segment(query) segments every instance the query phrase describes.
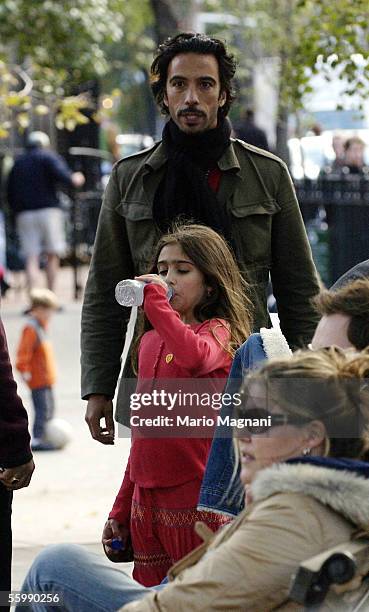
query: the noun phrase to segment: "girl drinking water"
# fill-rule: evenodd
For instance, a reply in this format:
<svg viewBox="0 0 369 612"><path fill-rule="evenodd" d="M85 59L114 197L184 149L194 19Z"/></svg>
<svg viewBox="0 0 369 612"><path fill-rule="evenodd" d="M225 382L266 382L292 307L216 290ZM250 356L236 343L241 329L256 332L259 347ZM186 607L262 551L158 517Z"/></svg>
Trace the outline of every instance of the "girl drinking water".
<svg viewBox="0 0 369 612"><path fill-rule="evenodd" d="M198 225L181 225L159 240L150 273L135 278L146 283L144 294L142 331L136 344L136 360L138 372L137 395L143 390L160 388L160 381L174 379L204 379L212 379L213 387L222 392L235 350L250 334L250 302L246 295L247 287L240 274L234 259L224 240L213 229ZM147 587L161 582L171 565L198 545L201 541L194 529L196 521L202 520L214 531L226 520L212 513L197 511L196 507L201 483L212 439L211 430L206 437L172 437L168 428L164 438L140 437L133 432L130 456L122 484L103 532L102 542L108 555L113 561L115 554L111 547L113 537L126 542L130 535L134 556L134 578ZM168 285L174 291L170 303L167 298ZM202 414L201 406L196 406L198 416ZM150 415L155 417L154 406ZM176 415L173 409L169 416Z"/></svg>

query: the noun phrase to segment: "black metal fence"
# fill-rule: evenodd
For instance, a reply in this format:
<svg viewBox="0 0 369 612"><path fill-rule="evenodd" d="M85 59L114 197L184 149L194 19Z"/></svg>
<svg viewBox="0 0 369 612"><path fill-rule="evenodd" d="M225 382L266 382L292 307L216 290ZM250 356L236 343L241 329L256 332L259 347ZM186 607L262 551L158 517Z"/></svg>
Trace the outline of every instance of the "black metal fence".
<svg viewBox="0 0 369 612"><path fill-rule="evenodd" d="M102 200L102 191L90 191L77 194L73 199L67 218L67 242L69 250L68 263L71 263L74 270L74 295L76 300L80 295L82 288L79 279L78 268L83 264L89 263L91 258L96 234L97 226Z"/></svg>
<svg viewBox="0 0 369 612"><path fill-rule="evenodd" d="M321 176L315 182L308 179L295 182L297 194L316 264L324 282L328 286L350 268L361 261L369 259L369 174L331 174Z"/></svg>
<svg viewBox="0 0 369 612"><path fill-rule="evenodd" d="M323 281L328 287L352 266L369 258L369 174L356 174L340 175L332 174L320 176L316 181L305 179L295 182L298 199L316 264ZM66 220L68 251L67 261L74 266L74 290L76 298L80 295L81 288L78 278L78 269L81 264L90 262L102 200L103 191L100 183L95 189L75 193L66 210ZM23 268L13 224L8 219L7 228L8 250L7 250L9 269L18 270Z"/></svg>
<svg viewBox="0 0 369 612"><path fill-rule="evenodd" d="M70 247L79 249L80 253L80 257L84 256L88 259L91 254L95 238L98 220L102 199L102 192L96 191L90 191L78 194L75 198L71 207L68 219L69 230L68 235L68 242Z"/></svg>

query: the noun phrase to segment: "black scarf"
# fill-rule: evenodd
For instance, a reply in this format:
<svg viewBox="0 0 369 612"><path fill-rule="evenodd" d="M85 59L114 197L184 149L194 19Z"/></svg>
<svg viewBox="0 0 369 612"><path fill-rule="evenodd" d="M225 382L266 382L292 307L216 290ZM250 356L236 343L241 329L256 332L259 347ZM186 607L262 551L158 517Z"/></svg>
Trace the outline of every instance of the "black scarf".
<svg viewBox="0 0 369 612"><path fill-rule="evenodd" d="M153 209L153 217L162 232L166 232L176 219L185 220L201 223L210 227L222 235L229 241L231 240L230 225L230 219L224 207L218 200L216 195L208 184L208 172L216 167L216 163L229 145L231 129L229 121L225 118L217 127L198 134L190 135L180 130L173 120L169 120L163 129L163 143L168 159L166 173L155 194Z"/></svg>

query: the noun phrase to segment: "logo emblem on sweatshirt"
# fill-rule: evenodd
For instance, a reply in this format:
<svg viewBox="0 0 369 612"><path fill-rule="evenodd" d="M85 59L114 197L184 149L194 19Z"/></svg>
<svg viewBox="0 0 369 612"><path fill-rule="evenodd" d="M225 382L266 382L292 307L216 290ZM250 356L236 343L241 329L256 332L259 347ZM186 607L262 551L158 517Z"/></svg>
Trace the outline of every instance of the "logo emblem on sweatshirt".
<svg viewBox="0 0 369 612"><path fill-rule="evenodd" d="M171 361L172 361L174 356L174 355L170 353L166 355L165 360L168 365Z"/></svg>

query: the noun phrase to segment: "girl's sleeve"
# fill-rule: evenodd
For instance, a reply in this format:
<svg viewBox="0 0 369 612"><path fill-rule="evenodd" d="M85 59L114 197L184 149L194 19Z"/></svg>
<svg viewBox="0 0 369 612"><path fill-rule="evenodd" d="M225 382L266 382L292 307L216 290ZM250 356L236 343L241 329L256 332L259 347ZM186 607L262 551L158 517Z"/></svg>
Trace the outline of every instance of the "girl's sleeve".
<svg viewBox="0 0 369 612"><path fill-rule="evenodd" d="M115 519L121 524L127 527L129 527L131 511L131 507L134 488L134 484L130 478L130 458L129 458L122 483L113 505L111 512L109 514L109 518Z"/></svg>
<svg viewBox="0 0 369 612"><path fill-rule="evenodd" d="M230 356L223 347L227 347L230 337L230 333L227 327L222 322L214 320L206 322L200 330L196 333L187 325L182 322L178 313L171 308L167 298L165 288L153 283L146 285L144 292L144 310L147 317L170 351L174 354L179 365L190 370L196 370L196 375L200 376L229 364Z"/></svg>

